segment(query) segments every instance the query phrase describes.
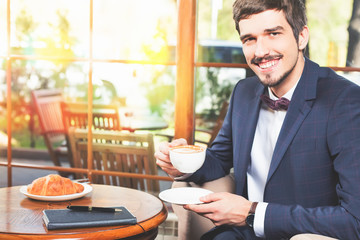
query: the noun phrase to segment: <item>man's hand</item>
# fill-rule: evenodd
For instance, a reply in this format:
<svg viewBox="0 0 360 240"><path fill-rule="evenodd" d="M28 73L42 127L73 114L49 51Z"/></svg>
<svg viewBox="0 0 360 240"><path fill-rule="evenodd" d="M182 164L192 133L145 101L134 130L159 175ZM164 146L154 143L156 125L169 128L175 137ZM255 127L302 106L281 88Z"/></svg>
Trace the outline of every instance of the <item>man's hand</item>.
<svg viewBox="0 0 360 240"><path fill-rule="evenodd" d="M240 226L246 226L245 220L248 215L252 202L249 201L241 196L229 193L223 192L221 193L212 193L199 199L204 202L204 204L194 205L185 205L184 208L195 212L209 219L217 226L227 224L225 225Z"/></svg>
<svg viewBox="0 0 360 240"><path fill-rule="evenodd" d="M185 139L181 138L179 139L173 140L171 143L165 142L160 143L158 152L157 150L154 155L156 159L156 164L160 167L171 177L178 177L184 175L184 173L182 173L175 168L172 164L169 157L169 148L182 145L187 145L187 141Z"/></svg>

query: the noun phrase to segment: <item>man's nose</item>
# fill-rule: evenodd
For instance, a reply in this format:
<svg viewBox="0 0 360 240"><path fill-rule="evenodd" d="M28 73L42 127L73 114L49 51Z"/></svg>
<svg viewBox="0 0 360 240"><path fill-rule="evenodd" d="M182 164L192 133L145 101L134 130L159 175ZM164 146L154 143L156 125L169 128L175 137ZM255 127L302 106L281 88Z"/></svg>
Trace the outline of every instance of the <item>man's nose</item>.
<svg viewBox="0 0 360 240"><path fill-rule="evenodd" d="M269 47L265 39L263 38L258 38L256 43L255 56L260 58L265 56L268 55L269 55L270 49L269 51Z"/></svg>

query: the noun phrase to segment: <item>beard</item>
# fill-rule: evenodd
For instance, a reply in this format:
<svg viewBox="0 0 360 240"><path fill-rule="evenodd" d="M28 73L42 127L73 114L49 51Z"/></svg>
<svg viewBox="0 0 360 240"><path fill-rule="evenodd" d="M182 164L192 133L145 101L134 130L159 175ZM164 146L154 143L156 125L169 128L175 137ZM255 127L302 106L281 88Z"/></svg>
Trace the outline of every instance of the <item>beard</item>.
<svg viewBox="0 0 360 240"><path fill-rule="evenodd" d="M273 77L269 74L266 75L264 79L262 79L259 77L261 83L266 87L275 87L280 85L289 75L292 71L294 69L295 65L290 69L290 70L286 72L282 75L276 78L277 77Z"/></svg>
<svg viewBox="0 0 360 240"><path fill-rule="evenodd" d="M267 74L263 77L258 76L260 80L261 83L266 87L274 87L278 86L288 77L295 67L296 65L296 61L293 66L287 71L281 75L277 77L276 76L272 76L272 74ZM264 60L269 61L283 58L283 56L282 54L278 54L278 55L267 56L262 58L258 58L256 57L251 60L251 63L254 64L258 65L260 63Z"/></svg>

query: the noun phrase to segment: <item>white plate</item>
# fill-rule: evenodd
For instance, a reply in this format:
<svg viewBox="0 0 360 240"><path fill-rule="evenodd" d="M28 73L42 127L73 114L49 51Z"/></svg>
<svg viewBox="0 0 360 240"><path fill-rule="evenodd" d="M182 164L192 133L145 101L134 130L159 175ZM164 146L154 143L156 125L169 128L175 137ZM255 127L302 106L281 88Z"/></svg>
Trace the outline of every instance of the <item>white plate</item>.
<svg viewBox="0 0 360 240"><path fill-rule="evenodd" d="M183 187L181 188L174 188L163 191L159 194L159 198L164 201L171 203L182 205L189 204L200 204L204 202L200 201L200 197L213 193L212 191L206 189L191 187Z"/></svg>
<svg viewBox="0 0 360 240"><path fill-rule="evenodd" d="M81 184L85 187L84 188L83 192L79 193L65 195L55 196L44 196L29 194L27 191L27 186L23 186L20 188L20 192L32 199L44 201L63 201L75 199L80 198L91 192L92 192L93 189L91 185L84 183L79 183Z"/></svg>

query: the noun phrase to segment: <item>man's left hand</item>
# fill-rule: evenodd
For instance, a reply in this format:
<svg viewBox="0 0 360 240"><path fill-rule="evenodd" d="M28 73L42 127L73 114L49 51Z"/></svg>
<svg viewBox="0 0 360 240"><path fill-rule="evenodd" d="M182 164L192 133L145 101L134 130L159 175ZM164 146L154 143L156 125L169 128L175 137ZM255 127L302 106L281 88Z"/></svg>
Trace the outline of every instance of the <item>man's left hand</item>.
<svg viewBox="0 0 360 240"><path fill-rule="evenodd" d="M184 208L195 212L209 219L217 226L227 224L225 225L240 226L246 226L245 220L247 216L251 206L252 202L249 201L241 196L229 193L224 192L220 193L212 193L199 199L204 202L204 204L194 205L185 205Z"/></svg>

